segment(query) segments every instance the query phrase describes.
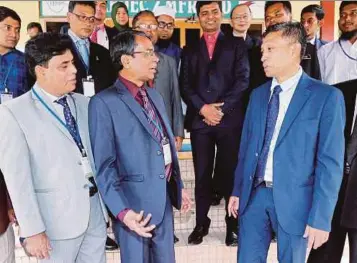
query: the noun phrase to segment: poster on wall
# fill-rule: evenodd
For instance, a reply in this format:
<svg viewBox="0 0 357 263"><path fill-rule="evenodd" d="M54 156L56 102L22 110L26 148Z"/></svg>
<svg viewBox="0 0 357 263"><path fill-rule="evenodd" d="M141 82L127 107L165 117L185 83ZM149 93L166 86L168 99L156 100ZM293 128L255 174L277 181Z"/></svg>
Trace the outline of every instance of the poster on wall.
<svg viewBox="0 0 357 263"><path fill-rule="evenodd" d="M128 7L129 12L129 16L132 17L138 12L142 10L153 10L155 6L162 5L170 4L176 11L176 18L187 18L191 16L196 13L195 7L196 1L160 1L123 1ZM68 10L68 5L69 1L48 1L40 0L40 17L66 17ZM237 4L247 2L253 2L250 6L253 14L254 19L264 19L264 1L245 1L233 0L231 1L222 1L222 10L225 18L229 18L231 11ZM111 11L112 6L117 2L115 1L109 0L107 7L107 17L110 17Z"/></svg>

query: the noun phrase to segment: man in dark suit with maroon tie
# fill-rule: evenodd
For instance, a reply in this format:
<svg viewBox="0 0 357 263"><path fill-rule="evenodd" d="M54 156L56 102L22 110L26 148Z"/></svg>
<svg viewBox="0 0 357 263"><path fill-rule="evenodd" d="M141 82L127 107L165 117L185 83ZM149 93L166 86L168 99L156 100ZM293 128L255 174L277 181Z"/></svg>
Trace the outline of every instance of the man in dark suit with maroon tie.
<svg viewBox="0 0 357 263"><path fill-rule="evenodd" d="M242 100L244 93L248 89L249 75L249 64L247 50L243 39L233 40L220 32L220 27L222 20L222 1L198 1L196 7L199 21L203 30L203 36L197 44L185 47L182 58L180 79L183 97L188 107L185 122L185 128L191 132L191 140L195 173L196 227L187 240L192 244L200 244L208 233L211 220L207 216L211 204L212 188L212 178L213 170L222 184L222 191L227 203L232 190L234 170L236 166L240 137L244 116L244 104ZM237 220L226 217L227 230L226 241L227 246L237 246ZM215 158L215 149L218 150Z"/></svg>

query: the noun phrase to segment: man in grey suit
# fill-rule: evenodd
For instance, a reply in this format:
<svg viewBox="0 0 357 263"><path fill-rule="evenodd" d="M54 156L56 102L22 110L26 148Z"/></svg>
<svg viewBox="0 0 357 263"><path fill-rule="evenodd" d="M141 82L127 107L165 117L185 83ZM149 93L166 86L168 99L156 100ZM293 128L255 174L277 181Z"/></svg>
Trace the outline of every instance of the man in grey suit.
<svg viewBox="0 0 357 263"><path fill-rule="evenodd" d="M157 89L163 98L168 117L175 137L176 148L177 152L181 149L184 136L184 124L183 115L180 92L178 80L177 65L175 59L160 52L155 52L159 60L157 69L157 73L154 78L153 87ZM134 29L144 32L151 40L154 46L158 40L158 23L153 12L145 9L134 16L132 25Z"/></svg>
<svg viewBox="0 0 357 263"><path fill-rule="evenodd" d="M105 263L106 222L107 215L98 192L94 178L95 171L88 131L88 99L82 95L72 93L76 84L76 69L73 64L73 56L70 50L72 43L69 37L56 34L44 33L29 41L26 46L26 58L30 71L36 78L36 82L31 91L13 100L0 105L0 120L7 125L0 125L0 135L2 139L0 146L0 167L3 172L20 228L23 245L27 253L43 262L52 262Z"/></svg>

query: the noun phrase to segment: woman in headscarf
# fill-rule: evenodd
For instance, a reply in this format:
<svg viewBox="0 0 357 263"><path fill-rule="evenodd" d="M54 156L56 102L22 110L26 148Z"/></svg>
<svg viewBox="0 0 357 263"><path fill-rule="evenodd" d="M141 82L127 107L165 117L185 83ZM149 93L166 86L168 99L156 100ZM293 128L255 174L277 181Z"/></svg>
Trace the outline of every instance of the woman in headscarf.
<svg viewBox="0 0 357 263"><path fill-rule="evenodd" d="M111 17L114 23L115 27L118 31L123 31L121 30L129 29L129 14L127 6L122 2L116 2L113 6L112 8Z"/></svg>

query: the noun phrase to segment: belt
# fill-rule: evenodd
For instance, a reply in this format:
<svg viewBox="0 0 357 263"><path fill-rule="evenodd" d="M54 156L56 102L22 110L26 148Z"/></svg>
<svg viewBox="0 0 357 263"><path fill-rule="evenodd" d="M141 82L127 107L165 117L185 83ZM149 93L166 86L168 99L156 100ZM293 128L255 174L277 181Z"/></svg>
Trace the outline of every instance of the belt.
<svg viewBox="0 0 357 263"><path fill-rule="evenodd" d="M89 190L89 196L91 197L95 195L98 191L97 187L90 187Z"/></svg>
<svg viewBox="0 0 357 263"><path fill-rule="evenodd" d="M271 188L273 187L273 182L271 181L267 181L262 179L264 178L255 178L253 182L254 188L262 187Z"/></svg>

